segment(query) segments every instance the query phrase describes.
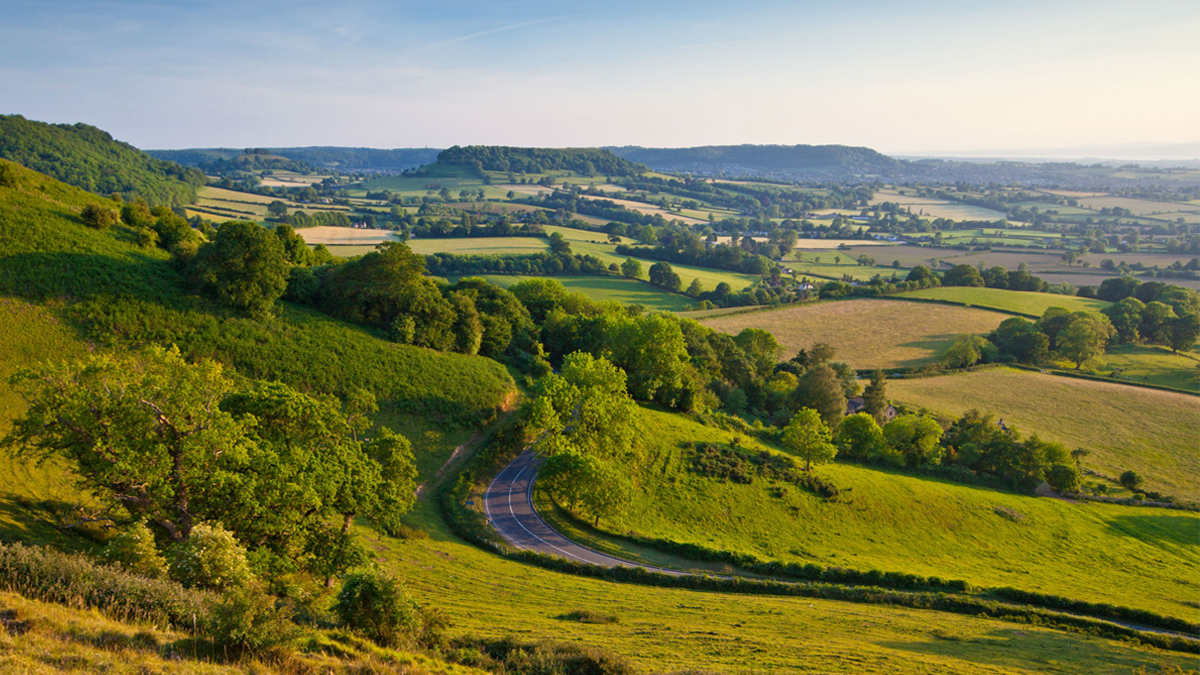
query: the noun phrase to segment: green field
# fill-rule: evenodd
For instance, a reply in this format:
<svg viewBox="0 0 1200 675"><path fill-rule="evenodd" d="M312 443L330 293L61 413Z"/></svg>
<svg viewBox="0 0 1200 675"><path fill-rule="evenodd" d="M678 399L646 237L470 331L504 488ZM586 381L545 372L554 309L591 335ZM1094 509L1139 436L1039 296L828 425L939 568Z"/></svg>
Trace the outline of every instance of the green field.
<svg viewBox="0 0 1200 675"><path fill-rule="evenodd" d="M918 290L900 294L895 297L909 299L934 300L960 304L970 307L978 307L1038 317L1042 316L1049 307L1062 307L1072 311L1101 310L1111 303L1101 300L1056 294L1012 291L1001 289L977 287L942 287Z"/></svg>
<svg viewBox="0 0 1200 675"><path fill-rule="evenodd" d="M1108 349L1100 360L1104 364L1090 368L1096 374L1107 375L1116 372L1119 379L1200 392L1200 352L1195 348L1188 354L1172 354L1168 348L1145 345L1119 345Z"/></svg>
<svg viewBox="0 0 1200 675"><path fill-rule="evenodd" d="M549 278L559 281L570 291L579 292L596 301L614 301L626 304L639 304L651 310L666 311L685 311L693 305L694 301L685 296L668 292L643 281L616 277L598 276L554 276ZM520 281L534 277L514 275L490 275L481 275L489 281L506 288Z"/></svg>
<svg viewBox="0 0 1200 675"><path fill-rule="evenodd" d="M1114 477L1131 468L1146 478L1148 488L1193 501L1200 492L1200 428L1200 398L1191 395L1003 368L926 378L893 380L888 385L891 396L899 402L948 415L959 415L971 408L992 412L1027 434L1037 433L1048 440L1064 443L1068 448L1082 447L1092 451L1084 465Z"/></svg>
<svg viewBox="0 0 1200 675"><path fill-rule="evenodd" d="M430 239L412 239L406 242L413 252L424 255L436 253L449 253L459 255L488 255L541 253L549 251L547 239L535 237L482 237L476 238Z"/></svg>
<svg viewBox="0 0 1200 675"><path fill-rule="evenodd" d="M988 310L932 304L919 305L882 299L852 299L795 306L774 310L724 316L702 320L708 327L734 335L745 328L760 328L772 333L783 348L781 358L785 360L818 342L825 342L838 349L838 358L858 369L919 366L933 363L958 335L964 333L985 334L996 328L1007 316Z"/></svg>
<svg viewBox="0 0 1200 675"><path fill-rule="evenodd" d="M616 244L607 243L607 235L601 232L594 232L554 226L545 226L546 233L560 232L571 244L572 251L577 254L588 254L596 256L607 264L614 263L621 264L627 257L615 253ZM721 282L728 283L734 291L740 291L760 281L757 276L710 268L671 264L686 288L693 279L699 278L706 291L713 290ZM657 261L639 258L643 266L643 279L648 273L649 267ZM632 244L635 242L626 238L623 243Z"/></svg>
<svg viewBox="0 0 1200 675"><path fill-rule="evenodd" d="M463 543L448 532L433 504L421 501L408 522L429 532L429 540L399 541L359 527L381 564L397 572L417 597L447 609L455 624L452 633L497 637L511 635L523 640L546 639L602 647L627 656L647 672L712 671L730 673L769 672L976 673L1036 673L1051 667L1058 673L1125 675L1144 664L1153 669L1162 663L1187 665L1192 657L1136 648L1124 643L1038 627L925 611L820 600L704 593L603 582L556 573L501 559ZM576 608L617 616L617 623L583 624L561 618Z"/></svg>
<svg viewBox="0 0 1200 675"><path fill-rule="evenodd" d="M1193 535L1200 529L1200 515L1179 511L1155 510L1029 497L848 464L832 464L817 471L847 494L836 501L825 500L792 485L755 478L751 484L733 483L694 474L685 444L703 441L729 443L736 434L700 425L680 416L643 409L638 425L643 447L633 479L638 486L625 516L602 524L602 530L697 544L721 550L749 553L765 559L804 562L862 570L897 571L965 580L976 586L1009 586L1087 600L1143 608L1196 620L1200 611L1181 602L1200 593L1200 582L1192 573L1200 562L1200 544ZM998 515L996 507L1012 509L1024 517L1020 523ZM742 445L753 453L769 447L742 437ZM1155 566L1130 565L1128 561L1154 559Z"/></svg>

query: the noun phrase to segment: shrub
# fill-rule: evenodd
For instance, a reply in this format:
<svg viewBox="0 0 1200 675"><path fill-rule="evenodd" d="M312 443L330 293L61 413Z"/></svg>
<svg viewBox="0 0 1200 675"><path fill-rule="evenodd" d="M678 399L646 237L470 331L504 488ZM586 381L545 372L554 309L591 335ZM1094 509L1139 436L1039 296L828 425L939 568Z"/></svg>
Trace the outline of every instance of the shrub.
<svg viewBox="0 0 1200 675"><path fill-rule="evenodd" d="M1128 470L1121 474L1119 478L1119 483L1124 487L1132 491L1137 490L1144 482L1144 478L1137 473L1131 470Z"/></svg>
<svg viewBox="0 0 1200 675"><path fill-rule="evenodd" d="M31 599L57 603L77 608L95 608L109 616L121 621L144 621L190 628L194 622L203 622L207 614L206 593L187 590L177 583L164 579L152 579L136 575L111 566L97 564L81 554L68 554L45 548L25 546L18 544L0 545L0 590L17 593Z"/></svg>
<svg viewBox="0 0 1200 675"><path fill-rule="evenodd" d="M97 229L108 229L119 222L119 217L118 212L114 209L94 204L88 204L82 208L80 216L84 223L88 226Z"/></svg>
<svg viewBox="0 0 1200 675"><path fill-rule="evenodd" d="M264 590L260 584L252 583L230 588L223 593L219 600L213 602L206 627L209 635L218 646L258 652L286 644L298 636L299 630L290 620L290 612L285 608L277 607L275 599Z"/></svg>
<svg viewBox="0 0 1200 675"><path fill-rule="evenodd" d="M199 524L194 527L188 540L175 546L171 551L170 570L171 576L186 587L218 590L246 584L253 579L247 560L245 549L238 544L233 535L218 524Z"/></svg>
<svg viewBox="0 0 1200 675"><path fill-rule="evenodd" d="M168 569L167 563L158 550L152 533L144 523L138 522L129 526L123 532L108 543L101 554L101 558L105 563L116 566L133 573L152 578L161 578L167 576Z"/></svg>
<svg viewBox="0 0 1200 675"><path fill-rule="evenodd" d="M612 624L619 623L619 617L611 614L606 614L592 610L587 610L577 609L559 616L560 619L582 623L591 624Z"/></svg>
<svg viewBox="0 0 1200 675"><path fill-rule="evenodd" d="M345 581L340 592L334 609L342 623L383 645L395 645L405 636L415 635L420 630L420 619L417 606L404 592L397 580L376 570L351 574Z"/></svg>

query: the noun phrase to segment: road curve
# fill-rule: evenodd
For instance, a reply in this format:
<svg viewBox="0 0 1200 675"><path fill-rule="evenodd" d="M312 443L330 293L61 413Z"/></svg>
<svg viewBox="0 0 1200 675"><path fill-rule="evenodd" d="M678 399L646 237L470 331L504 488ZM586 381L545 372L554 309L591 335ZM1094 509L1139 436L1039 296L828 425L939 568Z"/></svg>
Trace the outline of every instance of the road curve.
<svg viewBox="0 0 1200 675"><path fill-rule="evenodd" d="M484 497L484 511L491 525L514 547L560 557L573 561L608 567L635 567L672 574L682 574L678 571L642 565L610 556L588 548L564 537L550 527L535 510L533 502L533 491L538 459L531 450L526 450L499 473L489 486Z"/></svg>

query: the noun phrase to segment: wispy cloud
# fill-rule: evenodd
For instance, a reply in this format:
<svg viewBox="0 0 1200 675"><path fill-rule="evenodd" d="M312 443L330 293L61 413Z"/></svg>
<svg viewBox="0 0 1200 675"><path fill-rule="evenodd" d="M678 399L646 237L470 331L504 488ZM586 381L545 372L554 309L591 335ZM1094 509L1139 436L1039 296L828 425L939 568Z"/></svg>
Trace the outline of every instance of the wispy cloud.
<svg viewBox="0 0 1200 675"><path fill-rule="evenodd" d="M481 31L435 43L436 47L458 43L493 34L545 23L555 20L562 17L552 17L550 18L518 23Z"/></svg>

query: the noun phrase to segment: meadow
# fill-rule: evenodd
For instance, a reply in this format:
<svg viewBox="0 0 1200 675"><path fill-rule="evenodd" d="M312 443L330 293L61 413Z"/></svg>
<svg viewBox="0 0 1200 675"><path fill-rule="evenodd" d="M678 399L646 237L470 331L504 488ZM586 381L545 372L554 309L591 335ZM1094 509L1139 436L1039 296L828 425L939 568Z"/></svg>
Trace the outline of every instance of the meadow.
<svg viewBox="0 0 1200 675"><path fill-rule="evenodd" d="M938 287L897 294L897 298L908 299L931 300L959 304L969 307L977 307L1040 318L1049 307L1062 307L1072 311L1099 311L1112 303L1097 299L1046 293L1026 292L980 287Z"/></svg>
<svg viewBox="0 0 1200 675"><path fill-rule="evenodd" d="M704 319L703 323L715 330L735 334L746 328L760 328L772 333L782 347L781 360L790 359L801 348L808 349L816 342L825 342L837 348L837 359L861 369L920 366L933 363L958 335L964 333L987 334L1008 316L988 310L932 304L920 305L883 299L851 299Z"/></svg>
<svg viewBox="0 0 1200 675"><path fill-rule="evenodd" d="M1158 346L1126 344L1110 347L1100 359L1101 363L1090 367L1091 371L1105 375L1117 372L1118 378L1126 381L1164 386L1200 393L1200 347L1195 347L1188 353L1172 354L1168 348Z"/></svg>
<svg viewBox="0 0 1200 675"><path fill-rule="evenodd" d="M712 549L752 554L762 559L869 570L893 571L967 581L974 586L1015 588L1151 610L1196 621L1200 613L1182 601L1200 594L1200 582L1190 573L1200 561L1200 544L1193 536L1200 526L1200 516L1195 513L1047 499L964 485L887 470L837 463L820 467L816 473L844 492L837 500L828 500L787 483L756 477L747 485L699 475L691 469L689 444L700 442L729 444L737 434L705 426L679 416L643 409L638 420L640 453L633 479L637 487L625 515L601 523L601 531L696 544ZM742 437L739 444L746 452L777 451L769 445ZM1155 565L1129 565L1130 560L1152 560Z"/></svg>
<svg viewBox="0 0 1200 675"><path fill-rule="evenodd" d="M760 672L917 673L1035 673L1051 668L1063 674L1110 673L1124 675L1143 665L1188 664L1191 657L1140 648L1126 643L1028 625L935 612L823 600L723 594L648 587L581 578L509 561L467 545L448 532L434 504L422 500L406 521L430 534L429 539L396 540L362 527L356 528L383 567L395 571L417 598L446 609L455 624L452 633L494 638L513 636L523 640L545 639L587 646L599 646L630 658L637 666L651 672L692 671L738 673ZM611 623L581 623L566 616L576 609L617 618Z"/></svg>
<svg viewBox="0 0 1200 675"><path fill-rule="evenodd" d="M1005 218L1005 213L985 208L929 197L921 197L913 195L910 190L900 190L893 188L877 189L870 203L872 205L884 202L894 203L910 210L915 214L929 218L947 218L955 220L977 220L993 221ZM905 192L910 194L900 194Z"/></svg>
<svg viewBox="0 0 1200 675"><path fill-rule="evenodd" d="M1070 449L1081 447L1092 451L1083 465L1113 477L1132 469L1146 478L1146 488L1190 500L1200 493L1200 427L1194 422L1200 418L1200 398L1192 395L997 367L974 372L889 381L889 393L897 402L949 416L957 416L969 409L994 412L1008 424L1024 432L1066 445Z"/></svg>

